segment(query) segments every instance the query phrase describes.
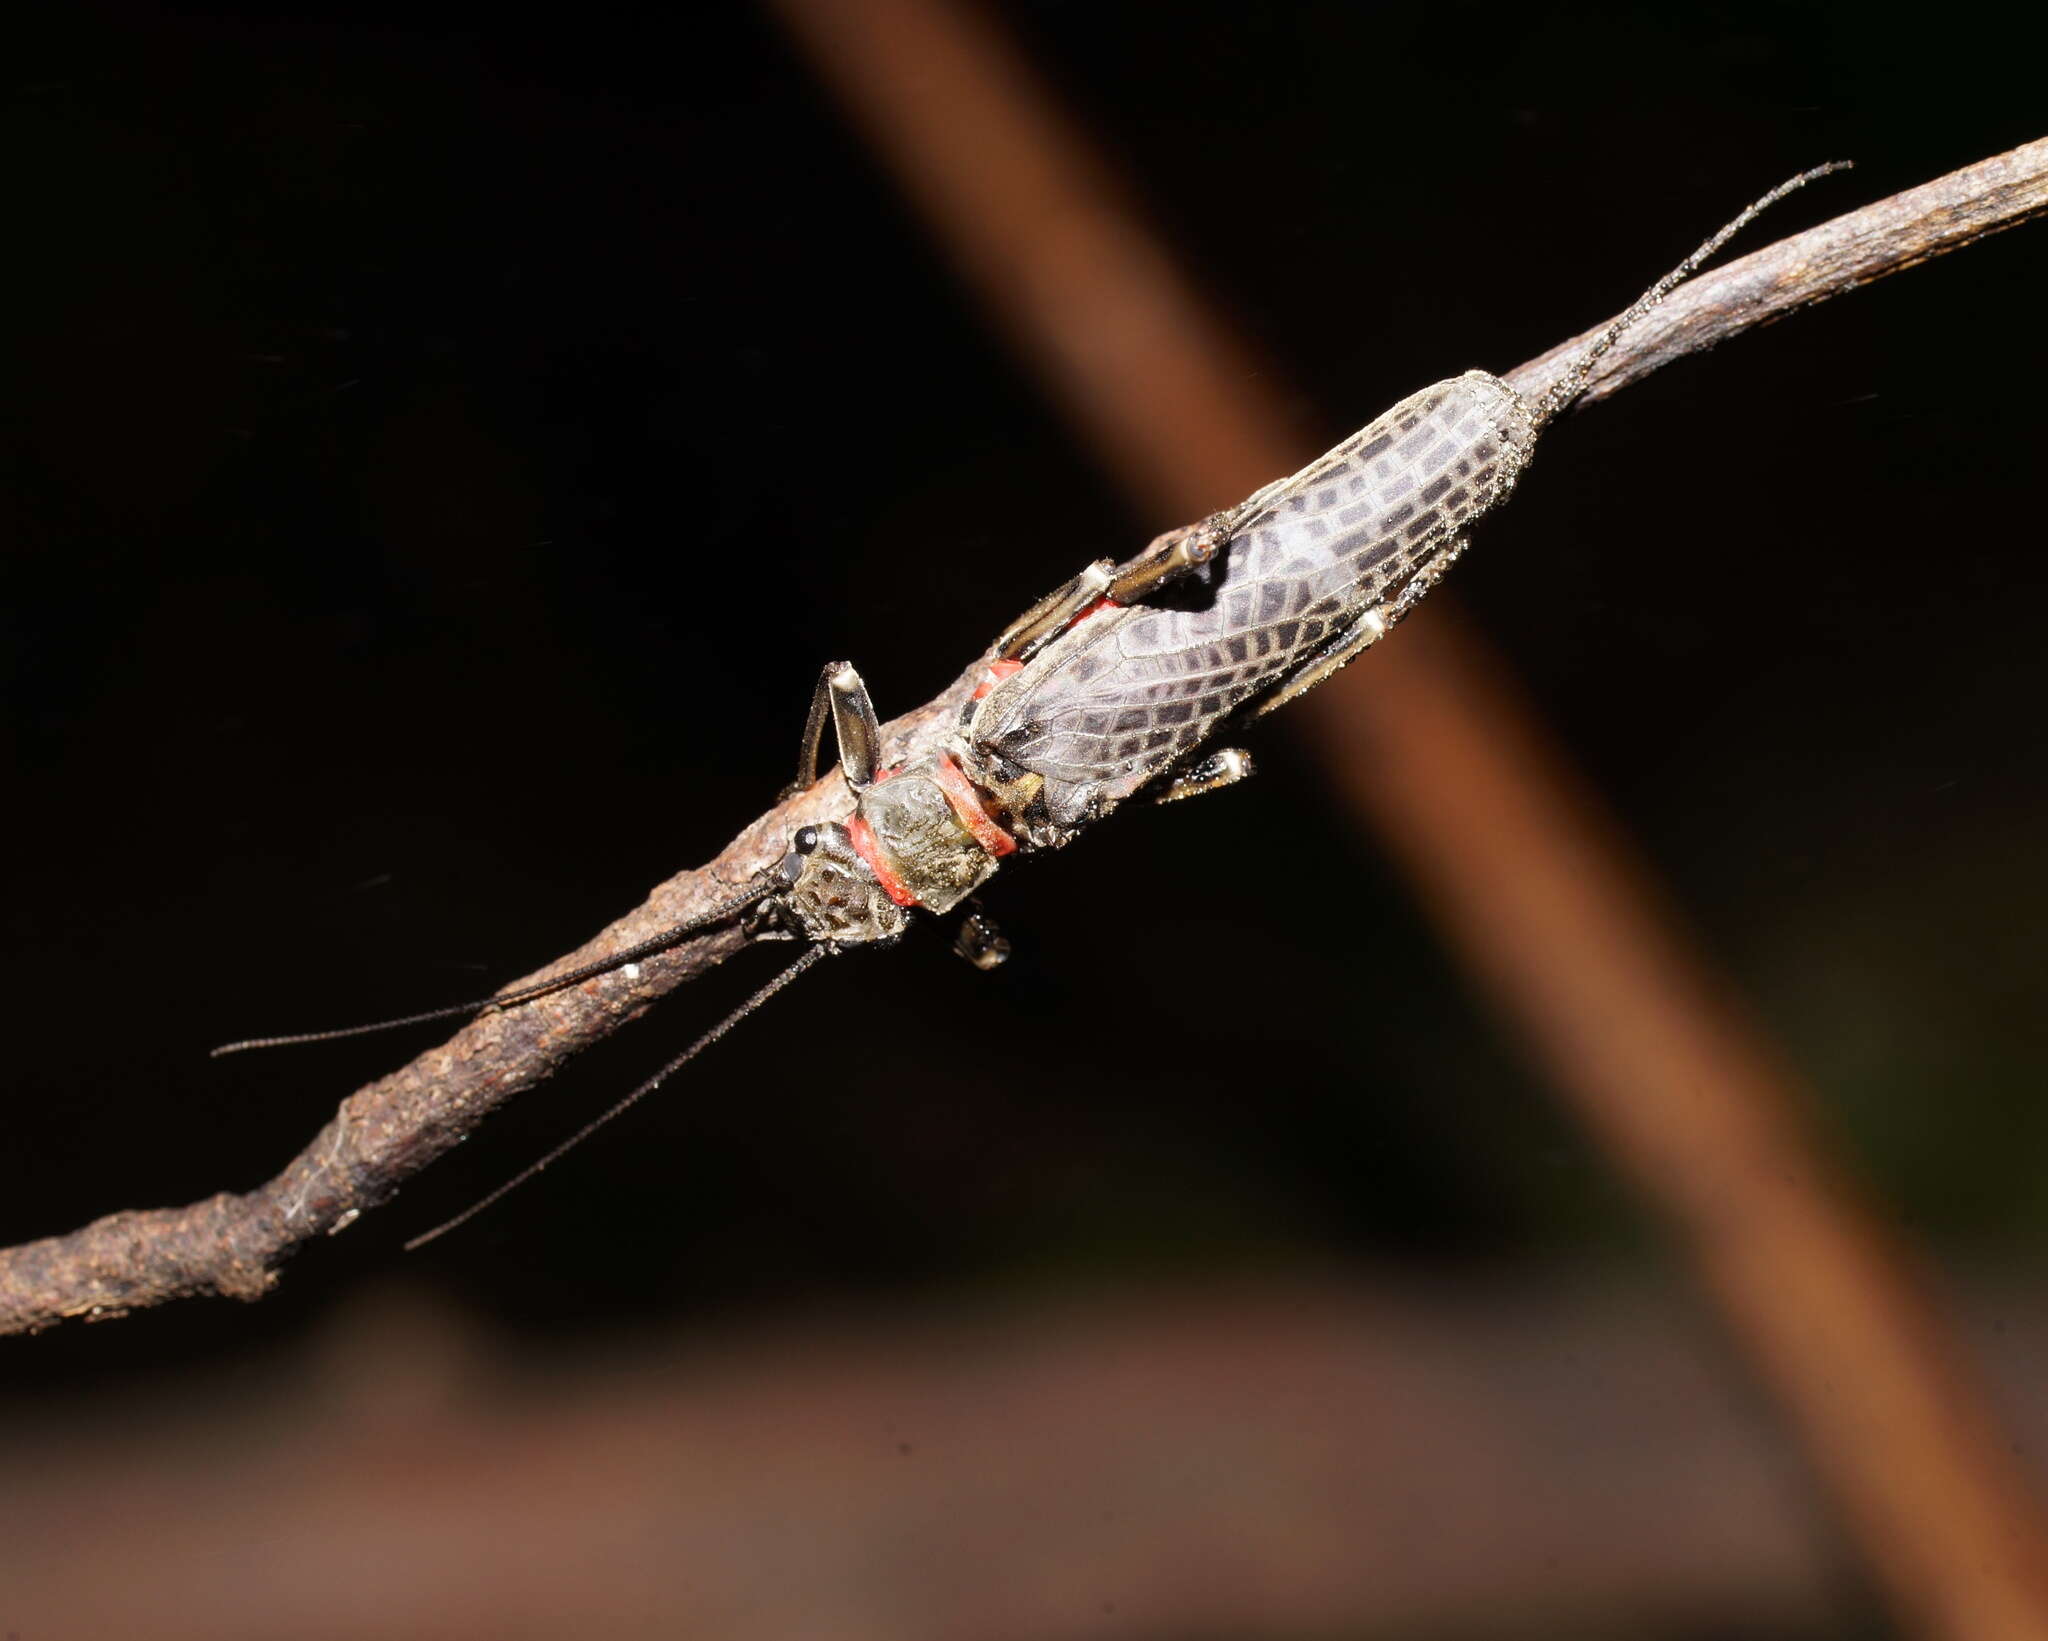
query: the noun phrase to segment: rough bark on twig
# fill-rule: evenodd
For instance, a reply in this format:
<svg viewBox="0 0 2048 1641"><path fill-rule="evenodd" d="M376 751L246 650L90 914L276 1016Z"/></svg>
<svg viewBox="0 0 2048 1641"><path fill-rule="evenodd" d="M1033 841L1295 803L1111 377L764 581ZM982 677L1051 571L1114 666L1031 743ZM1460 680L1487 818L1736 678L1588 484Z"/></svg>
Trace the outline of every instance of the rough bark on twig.
<svg viewBox="0 0 2048 1641"><path fill-rule="evenodd" d="M309 1238L342 1230L472 1131L486 1116L663 996L747 944L735 929L700 935L674 951L505 1013L481 1016L443 1044L351 1095L313 1141L270 1182L244 1194L224 1193L186 1207L116 1213L72 1233L0 1251L0 1333L34 1331L69 1318L105 1318L177 1298L209 1294L253 1300L273 1287L283 1262ZM1586 397L1603 398L1666 364L1754 327L2048 211L2048 141L2044 139L1863 208L1700 276L1627 334L1603 360ZM638 909L532 979L599 959L713 907L779 855L798 821L843 817L852 807L834 778L754 820L712 863L661 884ZM889 763L930 751L967 698L984 658L979 656L940 697L886 726ZM1508 374L1524 395L1540 394L1591 330Z"/></svg>

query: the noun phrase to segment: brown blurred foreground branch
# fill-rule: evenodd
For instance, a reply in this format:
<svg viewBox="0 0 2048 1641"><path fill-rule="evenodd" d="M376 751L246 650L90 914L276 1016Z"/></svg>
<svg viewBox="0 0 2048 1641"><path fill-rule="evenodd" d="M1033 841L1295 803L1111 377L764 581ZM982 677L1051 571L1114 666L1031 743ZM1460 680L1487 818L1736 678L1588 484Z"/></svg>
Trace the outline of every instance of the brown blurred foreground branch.
<svg viewBox="0 0 2048 1641"><path fill-rule="evenodd" d="M0 1251L0 1333L33 1331L70 1318L104 1318L178 1298L209 1294L253 1300L273 1286L282 1262L308 1240L344 1229L473 1130L486 1116L679 985L740 950L747 941L730 929L707 934L669 954L509 1012L481 1017L435 1048L349 1097L305 1149L266 1185L178 1208L116 1213L72 1233ZM1978 165L1763 250L1697 282L1683 306L1683 327L1642 325L1611 353L1593 391L1599 394L1687 352L1700 350L1772 316L1881 276L2048 209L2048 141ZM597 959L709 908L779 856L795 823L847 812L843 789L831 779L759 816L710 864L668 880L631 913L533 978ZM887 726L890 762L917 755L937 739L965 699L983 659L979 656L939 698ZM1531 391L1549 378L1545 359L1516 372L1516 385ZM1292 457L1277 455L1242 488L1275 475ZM1048 585L1072 568L1048 563Z"/></svg>
<svg viewBox="0 0 2048 1641"><path fill-rule="evenodd" d="M1844 1635L1850 1594L1814 1493L1680 1295L1549 1271L1530 1285L1401 1287L1331 1277L1134 1284L953 1307L872 1302L748 1324L696 1316L673 1332L531 1353L392 1273L361 1284L289 1345L236 1370L231 1393L199 1401L167 1384L123 1397L119 1416L88 1395L0 1414L0 1635L164 1641L532 1641L699 1637L730 1641L1143 1641L1194 1635L1323 1641L1336 1637L1815 1637ZM2034 1432L2048 1434L2048 1390L2029 1369L2048 1346L2048 1317L2014 1331L2002 1319L2034 1312L2021 1282L1977 1307L1978 1336L2010 1371ZM223 1546L260 1545L263 1574L223 1577Z"/></svg>

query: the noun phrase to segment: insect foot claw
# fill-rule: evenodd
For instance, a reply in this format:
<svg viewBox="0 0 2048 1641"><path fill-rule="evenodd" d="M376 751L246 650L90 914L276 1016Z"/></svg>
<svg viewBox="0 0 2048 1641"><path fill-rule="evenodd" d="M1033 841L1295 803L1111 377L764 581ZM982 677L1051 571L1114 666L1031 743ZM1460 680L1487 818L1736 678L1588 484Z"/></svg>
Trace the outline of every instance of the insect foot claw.
<svg viewBox="0 0 2048 1641"><path fill-rule="evenodd" d="M962 919L953 944L954 952L983 972L1000 967L1012 954L1012 944L977 905L971 907Z"/></svg>
<svg viewBox="0 0 2048 1641"><path fill-rule="evenodd" d="M1255 772L1250 754L1241 748L1224 748L1206 758L1185 772L1172 777L1156 801L1162 803L1177 801L1233 785L1247 778Z"/></svg>

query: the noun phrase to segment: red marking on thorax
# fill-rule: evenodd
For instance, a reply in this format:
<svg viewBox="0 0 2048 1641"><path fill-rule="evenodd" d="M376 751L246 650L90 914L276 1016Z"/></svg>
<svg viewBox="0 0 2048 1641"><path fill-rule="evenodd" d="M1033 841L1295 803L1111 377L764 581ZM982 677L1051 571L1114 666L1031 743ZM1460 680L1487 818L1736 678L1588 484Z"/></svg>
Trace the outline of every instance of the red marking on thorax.
<svg viewBox="0 0 2048 1641"><path fill-rule="evenodd" d="M857 814L846 822L846 829L854 850L869 868L884 891L895 904L906 908L918 905L919 901L884 858L871 825Z"/></svg>
<svg viewBox="0 0 2048 1641"><path fill-rule="evenodd" d="M981 701L1003 680L1024 668L1027 663L1014 659L1000 659L991 663L969 698L974 701ZM1126 607L1112 598L1104 596L1087 605L1070 618L1061 632L1070 631L1081 622L1100 611L1120 609Z"/></svg>
<svg viewBox="0 0 2048 1641"><path fill-rule="evenodd" d="M940 754L935 761L935 776L955 814L972 835L979 846L992 857L1000 858L1016 851L1018 843L989 814L979 791L972 781L948 755Z"/></svg>
<svg viewBox="0 0 2048 1641"><path fill-rule="evenodd" d="M1014 659L1001 659L992 663L985 671L984 676L971 695L971 700L978 701L984 698L1005 678L1023 669L1025 663Z"/></svg>

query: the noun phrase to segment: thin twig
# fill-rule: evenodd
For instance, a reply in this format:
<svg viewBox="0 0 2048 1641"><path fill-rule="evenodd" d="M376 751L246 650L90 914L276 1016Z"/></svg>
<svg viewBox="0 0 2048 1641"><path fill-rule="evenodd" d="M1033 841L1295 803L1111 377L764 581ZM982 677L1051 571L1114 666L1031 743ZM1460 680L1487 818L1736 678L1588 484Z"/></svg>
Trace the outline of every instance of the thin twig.
<svg viewBox="0 0 2048 1641"><path fill-rule="evenodd" d="M677 987L745 946L738 931L723 929L640 966L637 973L615 972L513 1011L481 1017L442 1044L349 1097L311 1143L270 1182L246 1193L223 1193L185 1207L115 1213L71 1233L0 1251L0 1333L35 1331L69 1318L103 1319L178 1298L209 1294L254 1300L275 1285L281 1265L307 1240L345 1228L471 1132L486 1116ZM1637 327L1605 358L1588 394L1600 398L1666 364L1768 321L2048 211L2048 139L1861 209L1702 276L1659 316ZM759 816L709 864L663 883L639 909L531 979L591 962L710 908L780 856L795 825L850 812L842 787L830 779ZM946 692L885 728L888 763L933 752L970 693L986 657L979 655ZM1512 372L1509 378L1525 395L1540 392L1559 372L1570 342Z"/></svg>

